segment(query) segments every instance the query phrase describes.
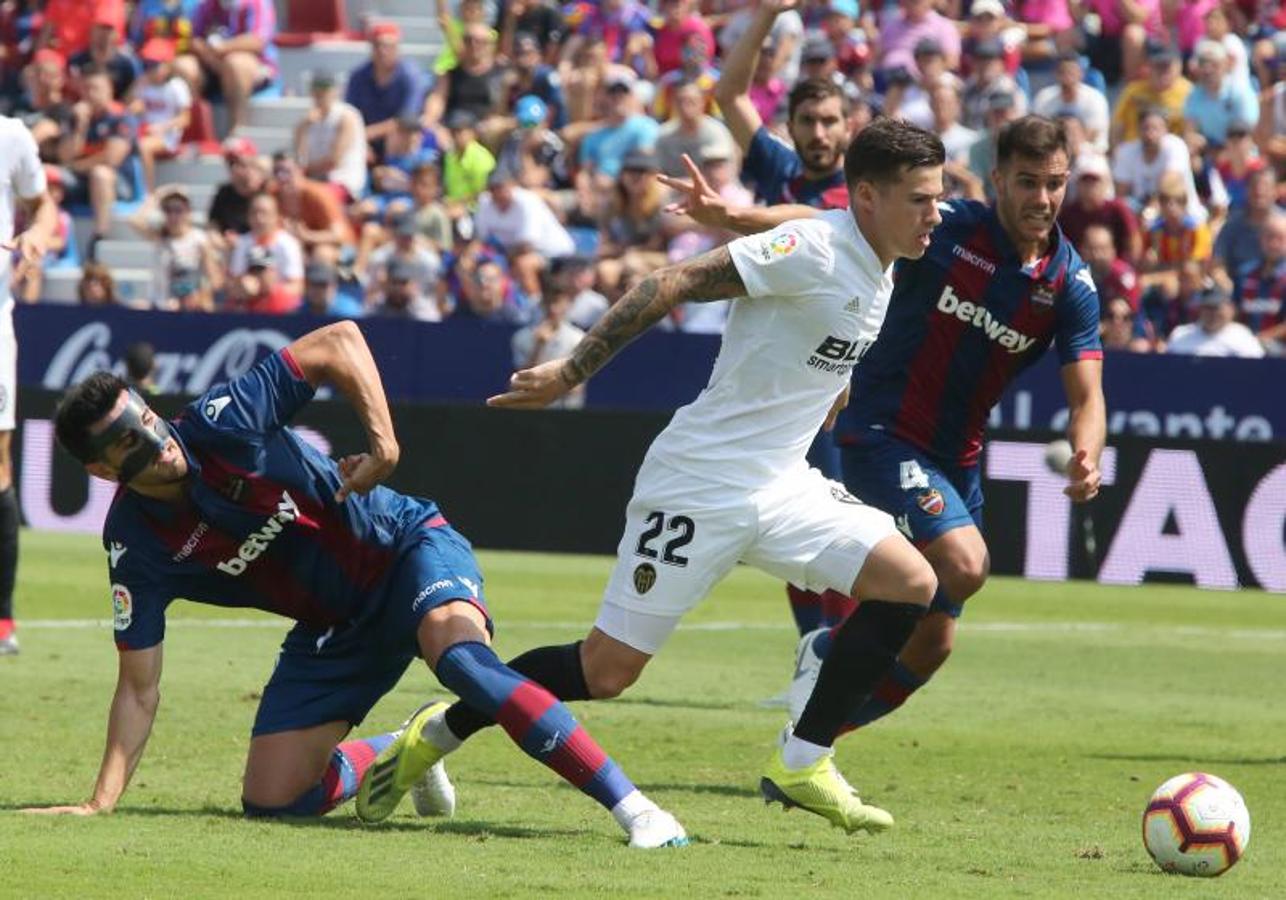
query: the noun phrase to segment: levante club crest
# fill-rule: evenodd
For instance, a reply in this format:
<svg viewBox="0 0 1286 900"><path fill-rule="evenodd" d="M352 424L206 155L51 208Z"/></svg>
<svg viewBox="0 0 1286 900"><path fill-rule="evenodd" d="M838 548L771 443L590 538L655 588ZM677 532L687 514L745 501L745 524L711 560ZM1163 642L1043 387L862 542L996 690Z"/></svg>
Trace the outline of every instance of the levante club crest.
<svg viewBox="0 0 1286 900"><path fill-rule="evenodd" d="M945 501L941 492L935 489L931 489L920 494L917 498L917 503L922 510L927 514L933 516L941 515L945 508Z"/></svg>

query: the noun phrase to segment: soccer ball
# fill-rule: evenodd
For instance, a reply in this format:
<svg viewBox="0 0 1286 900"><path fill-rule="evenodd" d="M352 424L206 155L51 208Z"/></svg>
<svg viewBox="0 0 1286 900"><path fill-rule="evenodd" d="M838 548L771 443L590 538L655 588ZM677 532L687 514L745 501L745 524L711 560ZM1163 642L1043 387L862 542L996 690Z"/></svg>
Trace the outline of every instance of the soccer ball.
<svg viewBox="0 0 1286 900"><path fill-rule="evenodd" d="M1148 851L1159 866L1167 872L1209 877L1218 876L1233 866L1244 853L1250 838L1250 817L1243 798L1229 783L1215 776L1203 773L1186 773L1167 780L1153 794L1143 816L1143 840Z"/></svg>

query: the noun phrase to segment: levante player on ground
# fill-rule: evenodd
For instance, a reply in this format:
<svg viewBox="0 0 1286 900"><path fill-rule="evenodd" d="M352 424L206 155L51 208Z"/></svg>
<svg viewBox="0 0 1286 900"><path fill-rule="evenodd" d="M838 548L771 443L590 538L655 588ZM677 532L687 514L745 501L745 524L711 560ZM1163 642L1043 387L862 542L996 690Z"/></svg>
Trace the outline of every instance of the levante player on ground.
<svg viewBox="0 0 1286 900"><path fill-rule="evenodd" d="M426 705L397 733L343 740L418 656L426 661L442 684L497 719L518 745L611 811L636 847L686 843L679 823L644 797L548 691L501 663L489 646L492 625L483 596L483 579L469 545L431 501L401 495L379 484L394 469L400 453L378 371L358 327L346 321L307 334L227 385L216 386L168 424L114 374L99 372L70 390L55 418L58 440L92 474L121 484L104 526L119 665L105 748L94 793L86 803L31 811L88 815L113 810L141 759L157 712L167 606L178 597L225 607L254 607L294 619L254 718L241 802L250 816L311 816L325 813L362 789L357 811L366 819L381 819L392 807L368 816L371 799L408 789L402 750L418 741L422 722L447 704ZM287 424L323 383L333 387L352 404L370 440L370 451L334 461L303 441ZM416 772L418 813L450 814L455 796L441 770Z"/></svg>

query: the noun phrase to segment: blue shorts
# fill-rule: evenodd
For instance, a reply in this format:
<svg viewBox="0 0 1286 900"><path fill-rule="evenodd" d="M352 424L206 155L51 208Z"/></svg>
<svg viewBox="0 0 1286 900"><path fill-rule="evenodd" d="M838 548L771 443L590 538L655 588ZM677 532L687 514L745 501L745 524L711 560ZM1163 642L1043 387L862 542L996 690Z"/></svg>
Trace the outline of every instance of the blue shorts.
<svg viewBox="0 0 1286 900"><path fill-rule="evenodd" d="M483 579L468 541L448 525L424 528L415 542L406 548L380 587L375 615L354 624L321 630L296 623L284 639L274 671L265 687L252 730L252 736L301 729L335 721L345 721L358 726L378 700L395 686L411 662L420 655L417 632L421 619L432 609L455 600L465 600L478 606L487 618L488 631L493 630L483 594Z"/></svg>
<svg viewBox="0 0 1286 900"><path fill-rule="evenodd" d="M859 499L892 515L899 528L917 547L922 548L953 529L973 525L982 528L983 499L980 468L943 465L910 444L880 432L866 430L855 441L851 439L840 446L844 485Z"/></svg>

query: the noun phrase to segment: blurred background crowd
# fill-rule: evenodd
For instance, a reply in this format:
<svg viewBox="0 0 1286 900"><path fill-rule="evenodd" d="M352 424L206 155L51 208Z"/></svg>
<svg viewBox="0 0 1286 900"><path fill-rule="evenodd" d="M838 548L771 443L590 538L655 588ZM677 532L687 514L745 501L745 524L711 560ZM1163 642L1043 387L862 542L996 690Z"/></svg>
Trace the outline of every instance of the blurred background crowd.
<svg viewBox="0 0 1286 900"><path fill-rule="evenodd" d="M1267 0L587 0L566 4L542 0L424 0L419 16L332 0L4 0L0 5L0 107L29 124L63 218L44 274L18 287L26 302L116 303L165 310L400 317L427 322L466 316L518 325L512 344L516 367L559 356L643 273L729 241L733 232L685 216L693 201L726 211L755 203L847 204L840 167L846 142L876 115L898 115L939 133L947 147L949 196L988 199L996 130L1028 111L1062 119L1071 137L1074 157L1060 224L1091 266L1101 296L1105 344L1121 350L1251 356L1279 353L1286 338L1286 81L1286 10ZM677 309L669 328L721 331L727 304L693 304ZM328 40L363 41L361 62L333 69L320 51ZM409 28L429 37L430 55L406 53ZM674 186L675 179L702 182L701 201ZM121 284L130 267L146 271L138 283Z"/></svg>

